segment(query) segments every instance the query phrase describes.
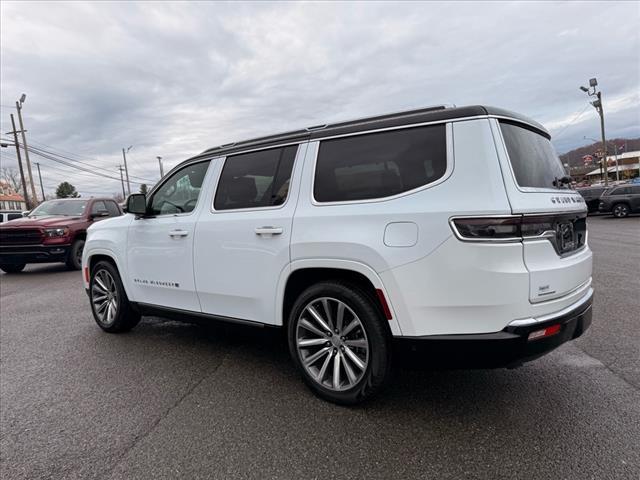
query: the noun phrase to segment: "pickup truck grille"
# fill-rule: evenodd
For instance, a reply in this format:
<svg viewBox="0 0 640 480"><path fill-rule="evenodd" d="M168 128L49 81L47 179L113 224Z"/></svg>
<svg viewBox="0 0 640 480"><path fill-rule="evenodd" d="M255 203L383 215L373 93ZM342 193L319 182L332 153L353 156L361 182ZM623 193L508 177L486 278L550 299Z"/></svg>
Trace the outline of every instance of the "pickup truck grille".
<svg viewBox="0 0 640 480"><path fill-rule="evenodd" d="M7 229L0 229L0 245L23 245L42 244L42 235L40 229Z"/></svg>

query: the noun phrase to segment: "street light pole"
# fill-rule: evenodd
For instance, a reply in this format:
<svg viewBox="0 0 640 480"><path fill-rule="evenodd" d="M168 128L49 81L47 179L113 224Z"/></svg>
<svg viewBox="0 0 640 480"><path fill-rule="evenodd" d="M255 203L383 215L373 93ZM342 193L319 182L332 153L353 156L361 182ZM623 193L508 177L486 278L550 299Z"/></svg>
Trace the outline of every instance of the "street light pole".
<svg viewBox="0 0 640 480"><path fill-rule="evenodd" d="M31 164L29 157L28 148L21 112L22 105L26 99L26 95L22 93L22 95L18 101L16 101L16 106L23 143L23 145L29 178L30 188L31 186L32 199L34 206L37 205L38 201L35 189Z"/></svg>
<svg viewBox="0 0 640 480"><path fill-rule="evenodd" d="M604 122L604 116L601 92L596 90L596 86L598 85L596 77L589 80L589 88L582 86L579 88L590 96L597 96L596 100L590 103L594 106L600 117L601 134L602 140L603 156L600 162L603 164L605 173L605 187L608 187L608 165L606 159L607 153ZM618 168L617 163L616 165L616 171Z"/></svg>
<svg viewBox="0 0 640 480"><path fill-rule="evenodd" d="M125 200L127 196L125 190L124 181L122 171L123 173L123 169L122 165L119 165L118 167L119 169L121 181L123 197Z"/></svg>

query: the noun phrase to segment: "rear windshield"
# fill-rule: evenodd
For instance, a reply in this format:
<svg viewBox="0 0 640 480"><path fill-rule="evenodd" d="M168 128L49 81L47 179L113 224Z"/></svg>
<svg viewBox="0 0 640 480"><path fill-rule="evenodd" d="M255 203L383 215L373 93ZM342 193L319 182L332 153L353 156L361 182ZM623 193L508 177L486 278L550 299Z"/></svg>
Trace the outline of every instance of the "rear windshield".
<svg viewBox="0 0 640 480"><path fill-rule="evenodd" d="M540 134L521 126L512 123L501 121L500 124L510 160L518 185L522 187L545 188L557 188L555 180L566 176L566 172L548 139Z"/></svg>

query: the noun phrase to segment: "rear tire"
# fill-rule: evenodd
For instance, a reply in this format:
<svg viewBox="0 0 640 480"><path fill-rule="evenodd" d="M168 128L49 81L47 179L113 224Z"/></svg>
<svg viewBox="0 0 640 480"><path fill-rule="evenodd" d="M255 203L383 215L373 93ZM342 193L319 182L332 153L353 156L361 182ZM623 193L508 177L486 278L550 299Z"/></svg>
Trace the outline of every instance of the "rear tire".
<svg viewBox="0 0 640 480"><path fill-rule="evenodd" d="M114 265L106 261L100 261L91 270L91 275L89 285L89 293L90 303L95 321L102 330L111 333L117 333L129 331L139 323L141 316L132 307L128 299L118 272Z"/></svg>
<svg viewBox="0 0 640 480"><path fill-rule="evenodd" d="M1 270L8 274L17 273L21 272L24 268L25 268L26 264L1 264L0 266L0 270Z"/></svg>
<svg viewBox="0 0 640 480"><path fill-rule="evenodd" d="M624 218L628 216L630 212L629 206L623 203L619 203L615 205L614 205L612 209L612 211L613 215L617 218Z"/></svg>
<svg viewBox="0 0 640 480"><path fill-rule="evenodd" d="M70 270L80 270L82 267L82 254L85 242L84 240L78 239L73 243L71 248L69 252L65 263Z"/></svg>
<svg viewBox="0 0 640 480"><path fill-rule="evenodd" d="M391 364L391 347L390 334L381 313L374 300L356 285L339 281L325 281L307 288L294 303L288 321L288 341L291 356L304 381L317 396L334 403L344 405L353 405L371 398L383 387L388 378Z"/></svg>

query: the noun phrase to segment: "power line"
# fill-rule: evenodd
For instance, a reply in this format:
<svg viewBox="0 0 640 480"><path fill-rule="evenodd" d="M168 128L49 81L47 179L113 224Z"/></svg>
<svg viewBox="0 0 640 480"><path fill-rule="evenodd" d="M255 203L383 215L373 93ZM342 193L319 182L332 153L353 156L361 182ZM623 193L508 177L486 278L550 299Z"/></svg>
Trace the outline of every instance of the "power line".
<svg viewBox="0 0 640 480"><path fill-rule="evenodd" d="M35 140L31 139L31 143L34 143L48 148L49 152L63 158L90 166L96 168L103 170L107 170L105 169L82 161L76 158L71 158L67 156L61 154L56 152L62 152L73 157L78 157L94 161L96 161L95 159L88 156L70 152L56 147L51 146ZM151 179L130 174L129 176L135 178L141 179L147 182L152 181ZM40 148L44 151L48 151L46 149Z"/></svg>
<svg viewBox="0 0 640 480"><path fill-rule="evenodd" d="M97 176L114 180L119 180L118 178L99 172L91 170L88 168L80 166L58 158L47 152L33 147L29 147L29 151L30 151L37 155L55 162L59 163L68 167L76 169ZM132 183L142 184L143 182L132 181Z"/></svg>
<svg viewBox="0 0 640 480"><path fill-rule="evenodd" d="M35 140L31 139L31 143L43 145L49 148L49 150L44 148L31 146L29 147L29 151L34 151L35 154L39 153L35 150L67 160L72 162L76 162L85 165L94 169L98 169L111 174L111 171L105 168L94 165L90 163L79 160L56 152L51 150L65 151L60 149L54 148ZM138 183L136 184L154 182L156 181L150 179L133 175L129 176L144 181L142 182L138 182L132 181L132 183ZM70 153L66 152L71 155L77 156L78 155ZM89 157L83 157L86 158L91 158ZM19 145L22 147L22 144Z"/></svg>
<svg viewBox="0 0 640 480"><path fill-rule="evenodd" d="M578 120L587 109L589 105L590 104L587 104L582 111L575 116L559 133L555 135L553 139L557 140L559 136L563 133L573 124Z"/></svg>

